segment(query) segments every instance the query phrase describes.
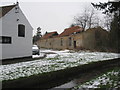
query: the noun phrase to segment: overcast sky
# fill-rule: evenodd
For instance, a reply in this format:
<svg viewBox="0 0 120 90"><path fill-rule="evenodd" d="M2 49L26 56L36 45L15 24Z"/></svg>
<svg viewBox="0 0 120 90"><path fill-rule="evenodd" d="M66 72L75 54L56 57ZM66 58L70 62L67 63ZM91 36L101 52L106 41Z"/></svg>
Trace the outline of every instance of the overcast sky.
<svg viewBox="0 0 120 90"><path fill-rule="evenodd" d="M0 0L0 5L4 5L16 3L16 1L20 1L19 2L20 7L25 15L32 26L34 30L33 31L33 35L35 34L37 27L41 27L42 31L42 35L43 34L47 31L47 32L58 31L56 32L60 33L66 28L68 28L73 21L74 16L83 12L84 8L90 8L93 6L89 3L94 2L106 2L109 0Z"/></svg>

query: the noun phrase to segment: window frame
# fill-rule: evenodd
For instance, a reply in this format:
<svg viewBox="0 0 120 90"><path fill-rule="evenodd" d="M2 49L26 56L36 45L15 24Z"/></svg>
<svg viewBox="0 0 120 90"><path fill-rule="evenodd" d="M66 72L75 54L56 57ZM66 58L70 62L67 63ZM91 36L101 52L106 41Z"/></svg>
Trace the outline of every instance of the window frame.
<svg viewBox="0 0 120 90"><path fill-rule="evenodd" d="M18 24L18 37L25 37L25 25L21 24Z"/></svg>
<svg viewBox="0 0 120 90"><path fill-rule="evenodd" d="M0 36L0 44L12 44L12 37L8 36Z"/></svg>

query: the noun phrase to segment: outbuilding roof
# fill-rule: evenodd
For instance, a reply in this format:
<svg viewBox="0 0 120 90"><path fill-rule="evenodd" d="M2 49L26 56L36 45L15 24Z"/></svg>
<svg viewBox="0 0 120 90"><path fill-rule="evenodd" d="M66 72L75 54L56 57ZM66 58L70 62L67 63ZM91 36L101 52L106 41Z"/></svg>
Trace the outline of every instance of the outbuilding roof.
<svg viewBox="0 0 120 90"><path fill-rule="evenodd" d="M14 5L4 6L0 7L0 18L7 14L10 10L16 6L16 4Z"/></svg>
<svg viewBox="0 0 120 90"><path fill-rule="evenodd" d="M42 39L46 39L51 38L59 35L58 34L55 30L55 32L50 32L45 34L42 38Z"/></svg>
<svg viewBox="0 0 120 90"><path fill-rule="evenodd" d="M59 35L60 37L63 36L68 36L75 33L79 33L83 31L83 29L82 28L78 26L73 26L75 27L71 27L66 29Z"/></svg>

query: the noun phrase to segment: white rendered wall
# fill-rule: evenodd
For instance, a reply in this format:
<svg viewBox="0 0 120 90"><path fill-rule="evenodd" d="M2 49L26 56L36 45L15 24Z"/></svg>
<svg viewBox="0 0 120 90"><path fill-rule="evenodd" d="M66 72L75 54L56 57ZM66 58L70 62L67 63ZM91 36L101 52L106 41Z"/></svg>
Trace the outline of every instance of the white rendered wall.
<svg viewBox="0 0 120 90"><path fill-rule="evenodd" d="M10 44L2 44L2 59L7 59L14 58L23 57L32 56L32 28L24 15L20 9L19 8L19 13L15 13L15 8L14 8L6 14L2 19L2 36L8 36L12 37L12 43ZM18 37L18 24L22 24L25 25L25 37ZM19 19L19 21L16 20Z"/></svg>
<svg viewBox="0 0 120 90"><path fill-rule="evenodd" d="M1 62L2 56L2 45L0 43L0 65L2 64L2 60ZM2 34L2 19L0 19L0 37ZM0 90L2 90L2 81L0 81ZM2 12L2 8L0 8L0 12L1 12ZM0 13L1 15L2 13Z"/></svg>
<svg viewBox="0 0 120 90"><path fill-rule="evenodd" d="M2 34L2 19L0 19L0 37ZM2 45L0 43L0 60L2 59ZM0 8L0 12L1 12L2 12L2 8ZM0 64L1 66L2 62L2 61L0 61ZM2 13L0 13L1 15ZM0 86L1 86L1 85L0 84Z"/></svg>

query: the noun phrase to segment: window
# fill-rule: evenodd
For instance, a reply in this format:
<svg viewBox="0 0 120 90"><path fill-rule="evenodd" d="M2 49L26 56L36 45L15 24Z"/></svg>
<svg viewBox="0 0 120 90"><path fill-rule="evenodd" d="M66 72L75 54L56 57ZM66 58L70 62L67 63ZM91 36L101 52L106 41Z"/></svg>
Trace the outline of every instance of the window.
<svg viewBox="0 0 120 90"><path fill-rule="evenodd" d="M63 39L61 37L61 46L63 46Z"/></svg>
<svg viewBox="0 0 120 90"><path fill-rule="evenodd" d="M50 41L50 45L51 47L51 43Z"/></svg>
<svg viewBox="0 0 120 90"><path fill-rule="evenodd" d="M18 27L18 36L21 37L25 37L25 25L19 24Z"/></svg>
<svg viewBox="0 0 120 90"><path fill-rule="evenodd" d="M7 44L11 44L12 42L11 37L5 36L0 36L0 43Z"/></svg>

